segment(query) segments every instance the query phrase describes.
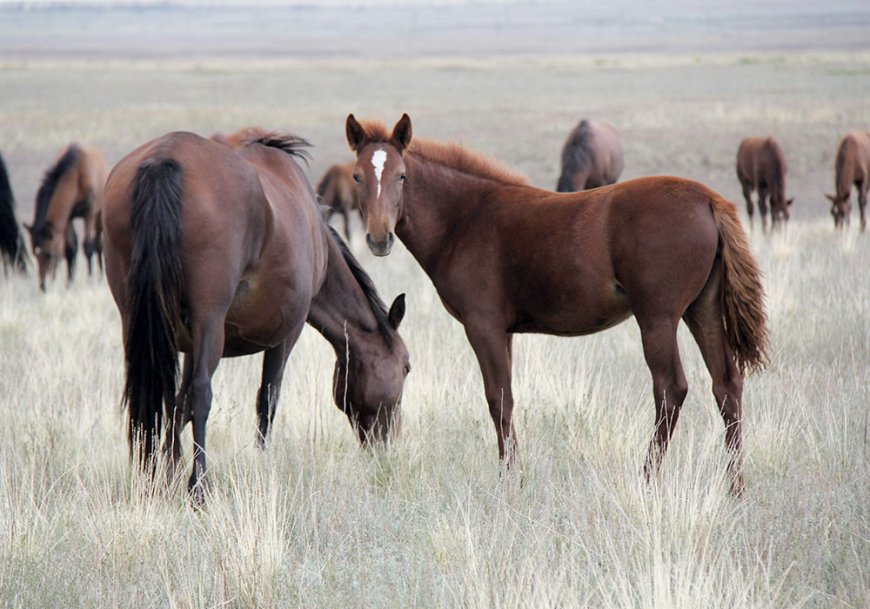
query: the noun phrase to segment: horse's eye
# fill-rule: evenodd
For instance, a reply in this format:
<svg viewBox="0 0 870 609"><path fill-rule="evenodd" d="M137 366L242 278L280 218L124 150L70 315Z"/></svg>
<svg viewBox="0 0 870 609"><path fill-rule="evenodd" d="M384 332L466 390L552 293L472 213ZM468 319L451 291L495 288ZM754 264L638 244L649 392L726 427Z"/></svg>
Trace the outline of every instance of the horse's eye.
<svg viewBox="0 0 870 609"><path fill-rule="evenodd" d="M362 179L362 177L360 174L356 173L354 173L353 176L353 178L356 183L360 183Z"/></svg>
<svg viewBox="0 0 870 609"><path fill-rule="evenodd" d="M410 363L406 363L404 367L404 374L407 375L409 374L411 370L411 366Z"/></svg>
<svg viewBox="0 0 870 609"><path fill-rule="evenodd" d="M400 173L399 179L400 181L405 182L406 180L406 174L402 173L401 175Z"/></svg>

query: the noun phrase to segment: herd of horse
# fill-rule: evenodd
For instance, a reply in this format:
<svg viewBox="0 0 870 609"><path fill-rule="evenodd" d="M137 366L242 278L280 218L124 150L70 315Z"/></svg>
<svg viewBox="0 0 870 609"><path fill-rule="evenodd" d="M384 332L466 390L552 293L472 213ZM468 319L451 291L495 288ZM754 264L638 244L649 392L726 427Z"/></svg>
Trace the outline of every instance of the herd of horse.
<svg viewBox="0 0 870 609"><path fill-rule="evenodd" d="M413 137L411 119L404 114L393 128L349 115L344 128L356 161L330 168L315 191L299 163L309 159L308 143L298 136L250 129L208 139L184 131L167 134L132 150L110 172L100 152L73 144L62 151L39 187L33 224L27 227L42 289L63 256L71 279L79 241L72 220L82 218L89 272L95 255L121 315L126 373L123 393L131 458L153 475L160 441L173 471L181 456L180 431L192 423L194 455L188 487L196 502L205 498L206 426L212 402L212 378L221 358L263 353L262 378L256 401L258 440L267 442L287 360L306 322L322 334L336 352L332 396L363 442L387 440L399 428L402 393L410 367L409 353L398 331L406 309L402 294L387 308L368 275L327 220L334 212L344 216L347 237L349 212L359 208L371 253L387 257L398 237L431 280L446 310L462 325L480 367L487 405L495 428L499 457L509 467L519 467L512 387L513 336L519 332L574 336L597 333L634 316L640 329L644 357L652 377L655 424L644 467L647 477L653 476L666 451L688 389L676 340L681 319L689 327L711 376L713 396L724 422L730 486L735 495L743 491L741 420L744 375L767 365L768 336L760 272L734 205L699 182L675 177L644 177L616 184L623 167L622 139L614 127L602 121L582 121L565 141L558 192L533 187L524 177L460 145ZM749 138L739 146L737 172L752 219L751 191L755 188L765 229L768 197L773 224L789 219L783 150L773 138ZM862 231L870 173L870 133L854 132L841 139L836 160L836 194L830 196L836 227L848 222L850 188L858 186ZM28 256L14 216L12 193L4 165L0 161L0 250L7 267L27 271Z"/></svg>

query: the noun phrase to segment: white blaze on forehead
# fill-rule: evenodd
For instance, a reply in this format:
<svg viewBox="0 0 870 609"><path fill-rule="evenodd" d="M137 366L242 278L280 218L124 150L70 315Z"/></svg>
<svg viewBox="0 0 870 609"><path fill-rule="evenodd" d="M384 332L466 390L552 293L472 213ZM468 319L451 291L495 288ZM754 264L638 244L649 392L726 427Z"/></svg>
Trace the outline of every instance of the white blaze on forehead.
<svg viewBox="0 0 870 609"><path fill-rule="evenodd" d="M381 180L387 155L386 151L382 149L377 149L372 156L372 163L374 168L375 176L377 180L377 197L379 197L381 192Z"/></svg>

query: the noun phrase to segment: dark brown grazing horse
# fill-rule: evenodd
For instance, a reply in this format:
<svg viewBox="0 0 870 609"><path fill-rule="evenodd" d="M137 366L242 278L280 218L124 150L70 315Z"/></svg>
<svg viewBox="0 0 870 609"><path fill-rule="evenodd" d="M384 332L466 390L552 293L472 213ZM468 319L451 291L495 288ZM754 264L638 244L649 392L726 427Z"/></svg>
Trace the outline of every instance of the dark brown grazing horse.
<svg viewBox="0 0 870 609"><path fill-rule="evenodd" d="M84 246L89 274L92 274L92 256L96 255L100 269L102 269L102 239L101 215L104 186L106 181L107 165L103 156L97 149L70 144L46 173L36 197L34 224L25 226L30 233L33 252L37 260L40 289L45 290L46 276L55 273L58 262L62 255L66 258L69 282L73 277L78 243L72 221L80 217L84 223Z"/></svg>
<svg viewBox="0 0 870 609"><path fill-rule="evenodd" d="M516 447L511 386L512 336L517 333L541 333L564 336L586 335L607 329L634 315L640 329L646 362L652 374L656 429L646 460L647 476L655 471L665 451L688 389L677 346L677 326L684 319L696 340L712 378L714 398L724 420L733 492L743 490L741 442L743 372L761 369L766 364L766 316L759 270L734 205L700 183L675 177L642 178L575 194L558 194L532 187L526 180L459 146L412 138L411 120L405 114L390 133L381 123L360 124L351 114L346 123L347 139L358 156L355 172L369 247L378 256L388 255L396 233L429 276L448 312L461 322L479 363L489 409L497 433L499 456L511 460Z"/></svg>
<svg viewBox="0 0 870 609"><path fill-rule="evenodd" d="M751 225L753 225L754 208L751 194L754 189L758 194L758 205L764 231L768 229L767 213L769 197L772 220L774 228L780 221L785 222L789 219L789 208L795 199L786 199L785 179L787 171L787 166L782 148L774 137L750 137L743 140L738 149L736 163L737 176L741 184Z"/></svg>
<svg viewBox="0 0 870 609"><path fill-rule="evenodd" d="M361 441L386 438L398 413L405 377L409 369L407 348L396 330L404 314L404 295L397 298L388 312L368 277L337 236L322 220L311 186L295 159L307 156L304 139L248 129L216 142L187 132L170 133L140 147L121 160L108 178L105 210L107 279L122 318L127 373L124 394L128 412L128 431L131 448L138 447L142 466L147 467L164 418L167 422L164 448L176 464L180 456L179 431L189 419L193 424L194 464L189 483L194 499L202 500L206 459L206 423L212 403L211 378L221 358L264 352L262 378L257 398L258 438L264 443L273 420L286 361L307 320L335 348L334 400L354 425ZM177 397L178 351L186 353Z"/></svg>
<svg viewBox="0 0 870 609"><path fill-rule="evenodd" d="M557 185L558 192L575 192L616 183L624 168L624 156L621 136L614 126L607 122L583 119L570 133L562 149L562 169Z"/></svg>
<svg viewBox="0 0 870 609"><path fill-rule="evenodd" d="M15 214L15 201L3 156L0 154L0 256L3 262L4 271L8 272L10 268L23 274L27 272L27 267L29 260L24 242Z"/></svg>
<svg viewBox="0 0 870 609"><path fill-rule="evenodd" d="M344 235L350 241L350 216L354 211L359 209L356 188L353 178L353 170L355 163L349 163L332 165L323 176L317 186L317 192L320 204L326 207L325 217L327 221L336 213L343 217L344 224Z"/></svg>
<svg viewBox="0 0 870 609"><path fill-rule="evenodd" d="M864 131L854 131L845 135L839 142L835 164L835 185L836 191L835 195L825 194L832 204L831 211L836 228L841 228L848 224L851 213L851 204L850 200L852 185L857 188L862 233L866 227L866 212L868 190L870 190L870 132Z"/></svg>

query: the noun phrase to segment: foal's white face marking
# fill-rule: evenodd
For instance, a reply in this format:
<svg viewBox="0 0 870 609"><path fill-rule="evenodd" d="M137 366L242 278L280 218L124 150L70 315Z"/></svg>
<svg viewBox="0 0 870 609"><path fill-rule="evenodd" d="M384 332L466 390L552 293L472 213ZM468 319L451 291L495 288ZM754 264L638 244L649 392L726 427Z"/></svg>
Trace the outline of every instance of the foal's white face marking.
<svg viewBox="0 0 870 609"><path fill-rule="evenodd" d="M386 150L379 148L372 154L372 163L374 168L375 176L377 180L377 197L379 197L381 192L381 180L387 156Z"/></svg>

